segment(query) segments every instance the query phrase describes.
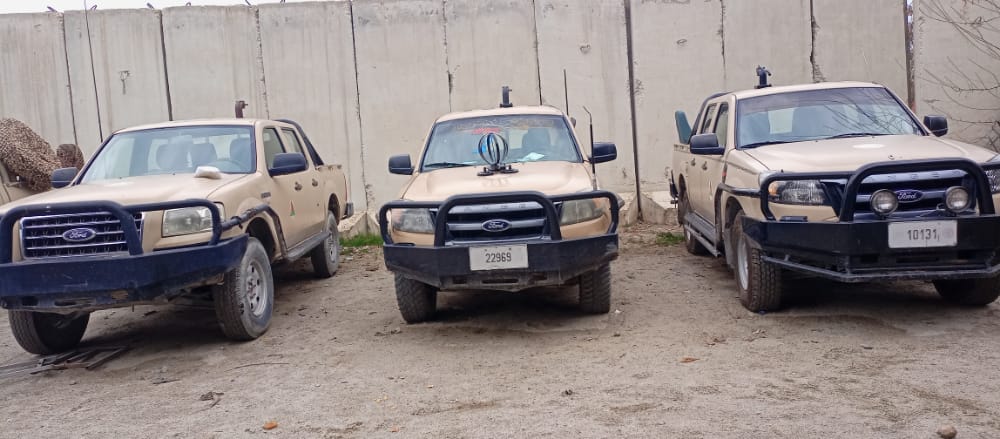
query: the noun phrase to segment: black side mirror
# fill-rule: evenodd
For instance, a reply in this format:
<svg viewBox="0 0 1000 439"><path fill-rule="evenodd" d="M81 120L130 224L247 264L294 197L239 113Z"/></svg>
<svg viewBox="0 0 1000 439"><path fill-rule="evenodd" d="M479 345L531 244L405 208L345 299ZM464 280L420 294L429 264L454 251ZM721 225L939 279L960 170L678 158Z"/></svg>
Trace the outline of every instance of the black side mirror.
<svg viewBox="0 0 1000 439"><path fill-rule="evenodd" d="M714 133L706 133L692 136L690 139L690 150L692 154L699 155L723 155L725 152L725 148L719 145L717 135Z"/></svg>
<svg viewBox="0 0 1000 439"><path fill-rule="evenodd" d="M272 165L269 170L271 176L285 175L305 171L309 165L303 153L292 153L280 153L275 156Z"/></svg>
<svg viewBox="0 0 1000 439"><path fill-rule="evenodd" d="M948 123L945 116L933 115L928 115L924 117L924 124L935 136L940 137L946 135L948 132Z"/></svg>
<svg viewBox="0 0 1000 439"><path fill-rule="evenodd" d="M617 157L617 149L615 143L601 142L595 142L593 145L593 156L589 159L594 164L607 162L615 160Z"/></svg>
<svg viewBox="0 0 1000 439"><path fill-rule="evenodd" d="M388 163L388 169L391 174L412 175L414 170L412 165L410 156L407 154L403 154L399 155L390 156Z"/></svg>
<svg viewBox="0 0 1000 439"><path fill-rule="evenodd" d="M67 186L72 183L72 182L78 173L78 169L74 167L70 167L68 168L61 168L57 169L52 173L50 182L53 188L62 188Z"/></svg>

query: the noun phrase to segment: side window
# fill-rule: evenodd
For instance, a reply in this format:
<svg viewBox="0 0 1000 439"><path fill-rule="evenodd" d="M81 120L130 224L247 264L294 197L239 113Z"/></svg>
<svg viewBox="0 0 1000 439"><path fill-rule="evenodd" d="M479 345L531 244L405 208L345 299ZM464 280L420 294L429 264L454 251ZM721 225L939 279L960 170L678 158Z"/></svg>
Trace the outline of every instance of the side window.
<svg viewBox="0 0 1000 439"><path fill-rule="evenodd" d="M302 147L294 130L286 128L282 128L282 131L285 136L284 139L289 148L289 152L293 152L304 153Z"/></svg>
<svg viewBox="0 0 1000 439"><path fill-rule="evenodd" d="M265 128L263 131L263 145L267 167L269 168L273 167L274 158L278 154L285 152L284 148L280 140L276 128Z"/></svg>
<svg viewBox="0 0 1000 439"><path fill-rule="evenodd" d="M718 138L719 145L724 147L727 145L729 124L728 115L728 103L722 103L719 109L718 114L715 119L716 119L714 130Z"/></svg>
<svg viewBox="0 0 1000 439"><path fill-rule="evenodd" d="M706 108L702 121L702 125L698 131L698 134L702 134L708 132L708 128L712 125L711 124L715 110L716 104L712 104Z"/></svg>

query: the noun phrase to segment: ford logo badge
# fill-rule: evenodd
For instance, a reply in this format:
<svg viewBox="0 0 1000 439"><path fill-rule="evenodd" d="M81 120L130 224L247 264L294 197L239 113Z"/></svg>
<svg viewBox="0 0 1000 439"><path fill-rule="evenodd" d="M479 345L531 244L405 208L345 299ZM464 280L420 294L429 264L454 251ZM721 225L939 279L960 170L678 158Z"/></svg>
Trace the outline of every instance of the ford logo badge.
<svg viewBox="0 0 1000 439"><path fill-rule="evenodd" d="M494 219L486 221L482 224L482 228L484 231L497 233L509 230L512 226L511 222L501 219Z"/></svg>
<svg viewBox="0 0 1000 439"><path fill-rule="evenodd" d="M73 243L81 243L91 241L97 236L97 232L93 229L89 228L76 228L67 231L62 234L62 237L65 241Z"/></svg>
<svg viewBox="0 0 1000 439"><path fill-rule="evenodd" d="M896 190L895 193L897 197L899 202L904 203L910 203L920 201L924 197L924 193L918 190Z"/></svg>

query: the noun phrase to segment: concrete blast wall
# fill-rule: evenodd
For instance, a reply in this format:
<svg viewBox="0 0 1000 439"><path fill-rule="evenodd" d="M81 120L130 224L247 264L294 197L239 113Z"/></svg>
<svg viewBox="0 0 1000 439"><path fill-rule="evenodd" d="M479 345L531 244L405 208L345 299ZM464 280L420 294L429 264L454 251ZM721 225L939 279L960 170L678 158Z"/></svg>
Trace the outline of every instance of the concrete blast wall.
<svg viewBox="0 0 1000 439"><path fill-rule="evenodd" d="M0 117L11 117L23 121L53 146L63 143L75 143L69 79L66 61L66 50L64 41L62 15L41 12L41 14L22 14L0 15L0 89Z"/></svg>
<svg viewBox="0 0 1000 439"><path fill-rule="evenodd" d="M978 0L916 0L914 4L914 53L916 100L917 111L919 115L936 114L948 116L950 130L948 137L1000 150L1000 80L1000 24L1000 8L995 3Z"/></svg>
<svg viewBox="0 0 1000 439"><path fill-rule="evenodd" d="M116 130L144 123L162 122L170 117L160 29L160 12L146 9L105 11L99 14L85 14L81 11L68 12L64 15L66 36L67 57L73 94L73 104L78 142L86 156L90 156L105 138Z"/></svg>
<svg viewBox="0 0 1000 439"><path fill-rule="evenodd" d="M905 101L907 96L906 48L904 6L900 0L813 0L814 32L814 76L816 80L834 81L851 80L877 82L888 87ZM851 11L865 11L862 13L848 13Z"/></svg>

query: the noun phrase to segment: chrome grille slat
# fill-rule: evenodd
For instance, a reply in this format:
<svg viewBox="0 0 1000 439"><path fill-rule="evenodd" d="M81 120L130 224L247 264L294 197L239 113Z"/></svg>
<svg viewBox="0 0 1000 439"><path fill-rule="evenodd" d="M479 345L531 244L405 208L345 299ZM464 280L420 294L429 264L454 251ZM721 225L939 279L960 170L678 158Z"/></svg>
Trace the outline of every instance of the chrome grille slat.
<svg viewBox="0 0 1000 439"><path fill-rule="evenodd" d="M944 202L945 194L948 188L954 186L966 186L969 190L974 189L966 184L968 175L965 171L950 169L952 170L929 171L914 173L881 174L869 176L862 182L855 200L855 209L856 215L872 215L870 204L871 194L880 189L886 189L894 191L907 190L921 191L922 196L919 200L908 202L900 202L897 212L904 213L915 213L936 210L938 205Z"/></svg>
<svg viewBox="0 0 1000 439"><path fill-rule="evenodd" d="M503 240L524 240L541 238L546 231L548 222L542 205L534 201L521 202L455 206L447 213L437 213L448 215L446 220L450 243L466 243L485 242ZM510 228L499 232L487 231L483 229L483 223L493 220L502 220L510 223Z"/></svg>
<svg viewBox="0 0 1000 439"><path fill-rule="evenodd" d="M128 251L125 235L120 222L115 216L107 212L87 212L89 213L26 217L20 220L21 236L21 247L23 258L30 259L79 256L102 254L122 253ZM83 242L72 242L65 239L63 235L67 231L80 228L88 228L94 232L93 237ZM144 215L136 212L133 216L141 240Z"/></svg>
<svg viewBox="0 0 1000 439"><path fill-rule="evenodd" d="M449 222L448 225L449 230L456 231L482 231L482 222ZM510 221L511 225L511 229L516 229L538 227L544 226L545 220L544 218L537 218L539 219L521 220Z"/></svg>

